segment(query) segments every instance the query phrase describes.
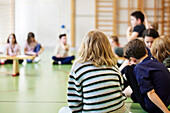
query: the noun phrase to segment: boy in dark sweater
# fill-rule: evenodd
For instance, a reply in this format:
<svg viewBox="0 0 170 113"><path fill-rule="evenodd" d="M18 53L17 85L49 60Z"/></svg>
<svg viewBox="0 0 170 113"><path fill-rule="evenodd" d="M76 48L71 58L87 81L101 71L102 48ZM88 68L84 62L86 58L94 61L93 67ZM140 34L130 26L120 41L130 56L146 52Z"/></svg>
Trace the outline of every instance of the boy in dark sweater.
<svg viewBox="0 0 170 113"><path fill-rule="evenodd" d="M145 44L141 41L137 39L133 39L135 40L132 40L125 46L124 51L125 58L137 63L133 70L133 75L135 76L137 83L133 85L137 85L135 86L140 88L139 89L140 96L141 94L140 100L138 96L136 96L138 101L143 99L144 100L139 102L141 104L142 104L141 106L146 105L143 107L147 112L156 113L160 113L164 112L165 113L169 113L168 109L167 108L170 104L170 73L167 69L163 64L159 62L155 59L148 57L147 52L146 54ZM134 95L139 95L135 92L134 90ZM128 82L133 82L132 80ZM143 102L144 102L144 104L142 103Z"/></svg>

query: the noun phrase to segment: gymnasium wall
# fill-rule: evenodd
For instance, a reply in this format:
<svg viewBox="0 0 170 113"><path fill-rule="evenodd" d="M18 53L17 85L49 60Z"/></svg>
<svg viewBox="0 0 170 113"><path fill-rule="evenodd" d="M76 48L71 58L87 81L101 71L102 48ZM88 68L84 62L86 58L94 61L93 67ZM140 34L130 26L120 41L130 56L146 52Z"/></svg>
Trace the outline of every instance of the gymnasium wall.
<svg viewBox="0 0 170 113"><path fill-rule="evenodd" d="M18 42L21 46L22 47L24 47L27 37L28 32L34 32L36 37L35 38L45 47L54 47L57 45L58 41L58 35L62 32L61 28L61 24L66 26L65 32L67 33L68 37L68 43L71 44L70 34L71 22L71 0L15 0L15 31ZM90 30L95 28L95 0L75 0L76 2L76 17L75 15L76 23L76 30L75 37L76 45L75 49L78 49L83 38L86 33ZM119 17L119 21L125 21L126 18L129 18L128 12L124 10L120 10L118 13ZM119 34L124 35L125 35L126 29L128 25L122 24L118 27ZM123 0L119 0L120 7L123 7L127 5L127 1ZM121 36L120 41L123 46L126 42L126 38ZM148 4L152 4L149 6L150 8L153 4L154 0L150 0ZM6 39L9 34L6 34L6 36L1 38ZM149 20L153 20L150 17ZM149 11L146 13L149 14Z"/></svg>

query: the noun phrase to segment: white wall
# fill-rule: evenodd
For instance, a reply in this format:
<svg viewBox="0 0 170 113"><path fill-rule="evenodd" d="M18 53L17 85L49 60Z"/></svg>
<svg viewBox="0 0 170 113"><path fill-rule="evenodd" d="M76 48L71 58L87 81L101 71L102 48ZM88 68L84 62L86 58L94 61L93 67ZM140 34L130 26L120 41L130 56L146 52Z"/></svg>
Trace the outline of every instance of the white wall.
<svg viewBox="0 0 170 113"><path fill-rule="evenodd" d="M68 38L68 43L71 44L70 33L70 29L71 25L70 20L71 13L70 8L70 1L72 0L16 0L15 27L15 31L18 42L23 47L26 41L28 32L33 32L35 33L35 37L43 46L48 47L53 47L57 44L58 40L58 36L61 32L61 26L63 23L66 27L66 30ZM94 4L94 0L76 0L76 49L79 48L81 42L84 36L90 29L94 29L95 20L94 15L95 15Z"/></svg>
<svg viewBox="0 0 170 113"><path fill-rule="evenodd" d="M94 5L95 1L96 0L76 0L76 48L79 48L80 45L82 40L87 32L90 30L94 29L95 27L95 3Z"/></svg>
<svg viewBox="0 0 170 113"><path fill-rule="evenodd" d="M15 19L15 31L17 38L18 41L21 46L25 46L24 45L26 41L28 32L34 32L35 34L35 38L45 47L54 47L58 41L58 36L61 31L61 25L64 24L68 30L70 26L70 0L16 0L16 4Z"/></svg>

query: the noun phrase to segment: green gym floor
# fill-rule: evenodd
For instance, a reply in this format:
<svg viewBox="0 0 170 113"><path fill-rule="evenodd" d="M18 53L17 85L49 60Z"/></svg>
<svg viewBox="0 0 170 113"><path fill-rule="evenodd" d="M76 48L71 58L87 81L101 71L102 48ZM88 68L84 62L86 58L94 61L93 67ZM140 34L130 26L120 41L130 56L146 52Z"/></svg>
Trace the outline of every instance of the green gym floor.
<svg viewBox="0 0 170 113"><path fill-rule="evenodd" d="M12 65L8 64L0 66L0 113L58 113L59 109L64 106L67 106L67 95L66 97L67 90L67 86L68 78L71 67L71 65L52 65L52 61L51 58L53 54L53 49L45 49L45 50L41 56L40 55L41 60L39 63L35 63L29 64L24 65L20 64L20 76L14 77L13 78L9 72L12 72ZM131 99L127 99L126 102L127 106L131 109L129 111L133 113L146 113L140 106L140 105L136 103L132 103Z"/></svg>

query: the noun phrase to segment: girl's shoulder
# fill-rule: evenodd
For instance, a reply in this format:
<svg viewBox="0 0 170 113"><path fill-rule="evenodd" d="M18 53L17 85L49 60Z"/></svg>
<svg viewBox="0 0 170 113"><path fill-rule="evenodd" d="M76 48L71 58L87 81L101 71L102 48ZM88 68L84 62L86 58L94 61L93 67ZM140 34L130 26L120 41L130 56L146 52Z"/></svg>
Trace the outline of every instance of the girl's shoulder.
<svg viewBox="0 0 170 113"><path fill-rule="evenodd" d="M80 68L82 67L93 66L93 64L89 62L81 62L77 60L73 63L72 68L73 69L71 70L76 71Z"/></svg>

